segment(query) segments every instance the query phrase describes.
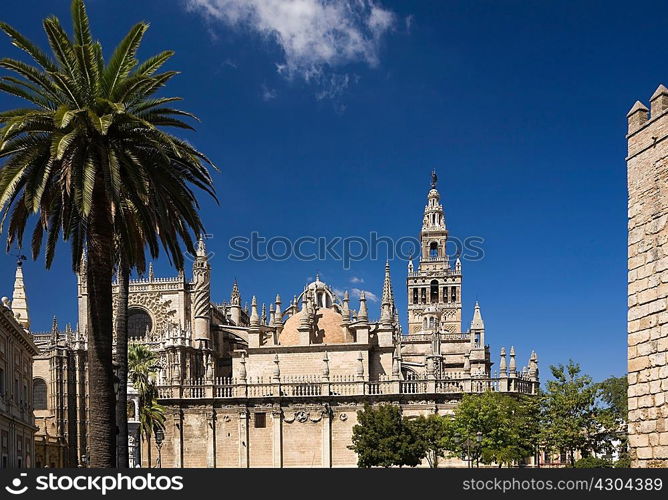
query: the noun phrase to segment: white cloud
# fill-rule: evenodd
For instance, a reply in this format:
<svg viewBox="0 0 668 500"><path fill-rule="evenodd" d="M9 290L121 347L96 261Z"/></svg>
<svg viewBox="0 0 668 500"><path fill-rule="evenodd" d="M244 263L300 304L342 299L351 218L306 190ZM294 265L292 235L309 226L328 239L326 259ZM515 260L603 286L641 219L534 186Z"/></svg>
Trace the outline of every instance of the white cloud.
<svg viewBox="0 0 668 500"><path fill-rule="evenodd" d="M270 88L263 84L261 90L261 95L263 100L265 101L269 101L275 99L277 96L277 91L274 89Z"/></svg>
<svg viewBox="0 0 668 500"><path fill-rule="evenodd" d="M375 294L367 290L364 290L365 297L372 302L378 302L379 300L378 296ZM362 290L358 288L352 288L351 291L353 297L359 298L361 293L363 290Z"/></svg>
<svg viewBox="0 0 668 500"><path fill-rule="evenodd" d="M353 283L364 283L364 279L360 277L354 276L350 278L350 282Z"/></svg>
<svg viewBox="0 0 668 500"><path fill-rule="evenodd" d="M316 95L317 99L334 98L341 94L352 82L352 75L332 73L333 69L352 63L364 63L372 67L378 65L380 42L383 36L395 26L396 14L378 5L377 0L185 0L189 9L200 13L208 19L220 22L230 27L248 29L274 42L280 47L284 59L276 65L277 71L289 79L299 77L322 88Z"/></svg>

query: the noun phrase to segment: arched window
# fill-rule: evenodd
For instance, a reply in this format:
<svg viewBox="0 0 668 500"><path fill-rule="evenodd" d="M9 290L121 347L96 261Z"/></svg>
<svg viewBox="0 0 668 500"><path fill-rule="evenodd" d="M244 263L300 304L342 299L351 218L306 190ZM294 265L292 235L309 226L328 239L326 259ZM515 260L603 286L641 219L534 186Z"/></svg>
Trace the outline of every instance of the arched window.
<svg viewBox="0 0 668 500"><path fill-rule="evenodd" d="M139 338L143 338L148 331L150 332L152 328L152 320L149 314L145 310L138 308L130 308L128 312L128 319L127 323L128 331L128 336L135 339Z"/></svg>
<svg viewBox="0 0 668 500"><path fill-rule="evenodd" d="M47 410L47 386L45 381L41 378L37 378L33 380L33 410Z"/></svg>
<svg viewBox="0 0 668 500"><path fill-rule="evenodd" d="M431 303L435 303L439 302L439 285L437 280L432 280L430 283L430 301Z"/></svg>
<svg viewBox="0 0 668 500"><path fill-rule="evenodd" d="M432 258L437 258L438 256L438 243L436 242L432 242L431 244L430 242L429 253L429 257Z"/></svg>

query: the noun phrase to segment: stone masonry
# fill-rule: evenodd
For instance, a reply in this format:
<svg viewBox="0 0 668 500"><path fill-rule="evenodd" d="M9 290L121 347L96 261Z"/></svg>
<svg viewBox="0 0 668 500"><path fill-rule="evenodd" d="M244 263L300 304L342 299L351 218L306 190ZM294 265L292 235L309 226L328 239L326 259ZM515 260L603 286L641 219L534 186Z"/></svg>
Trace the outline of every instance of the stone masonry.
<svg viewBox="0 0 668 500"><path fill-rule="evenodd" d="M627 115L628 121L628 304L628 402L629 408L628 421L631 456L634 467L668 467L668 310L668 89L661 84L650 99L650 110L640 102L636 102Z"/></svg>

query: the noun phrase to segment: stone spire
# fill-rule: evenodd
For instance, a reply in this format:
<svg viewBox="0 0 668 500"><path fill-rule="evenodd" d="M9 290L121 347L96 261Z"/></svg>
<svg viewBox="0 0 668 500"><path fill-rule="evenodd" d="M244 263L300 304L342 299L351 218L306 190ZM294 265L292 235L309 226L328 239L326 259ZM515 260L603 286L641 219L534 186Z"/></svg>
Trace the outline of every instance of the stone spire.
<svg viewBox="0 0 668 500"><path fill-rule="evenodd" d="M154 271L153 262L150 262L149 264L148 275L148 279L149 281L153 281L155 280L155 276Z"/></svg>
<svg viewBox="0 0 668 500"><path fill-rule="evenodd" d="M360 302L358 314L357 319L361 322L367 322L368 320L368 314L366 302L366 299L364 291L361 291L359 300Z"/></svg>
<svg viewBox="0 0 668 500"><path fill-rule="evenodd" d="M515 352L514 346L511 346L510 350L510 354L509 371L511 376L515 376L517 371L516 369L516 365Z"/></svg>
<svg viewBox="0 0 668 500"><path fill-rule="evenodd" d="M264 302L262 305L261 319L260 321L262 325L266 325L267 323L267 314L266 305Z"/></svg>
<svg viewBox="0 0 668 500"><path fill-rule="evenodd" d="M391 281L389 261L386 261L385 270L385 274L382 298L381 303L381 323L386 325L391 324L394 317L394 299Z"/></svg>
<svg viewBox="0 0 668 500"><path fill-rule="evenodd" d="M54 343L58 341L59 339L59 328L57 318L54 314L52 320L51 335L51 339Z"/></svg>
<svg viewBox="0 0 668 500"><path fill-rule="evenodd" d="M529 376L533 379L537 379L538 377L538 359L537 354L533 350L530 357L529 366Z"/></svg>
<svg viewBox="0 0 668 500"><path fill-rule="evenodd" d="M255 296L253 296L252 299L251 306L250 325L253 326L259 326L260 322L260 321L257 308L257 301Z"/></svg>
<svg viewBox="0 0 668 500"><path fill-rule="evenodd" d="M501 355L500 363L499 368L501 377L507 377L506 351L504 346L503 348L502 346L500 355Z"/></svg>
<svg viewBox="0 0 668 500"><path fill-rule="evenodd" d="M270 326L274 326L275 324L275 308L274 304L270 303L269 310L269 324Z"/></svg>
<svg viewBox="0 0 668 500"><path fill-rule="evenodd" d="M281 300L280 295L277 294L276 297L275 301L274 322L275 325L282 325L283 321L282 320Z"/></svg>
<svg viewBox="0 0 668 500"><path fill-rule="evenodd" d="M233 286L230 299L230 304L233 305L240 305L241 301L241 298L238 286L238 283L236 279L235 279L233 283Z"/></svg>
<svg viewBox="0 0 668 500"><path fill-rule="evenodd" d="M24 257L20 257L17 263L14 288L11 305L13 313L19 323L26 329L30 329L30 320L24 281L22 262L25 258Z"/></svg>
<svg viewBox="0 0 668 500"><path fill-rule="evenodd" d="M195 259L193 263L193 292L192 296L193 328L196 340L207 342L211 341L210 323L211 319L211 312L210 267L203 236L200 235Z"/></svg>
<svg viewBox="0 0 668 500"><path fill-rule="evenodd" d="M342 311L342 315L344 323L348 323L350 319L349 299L349 295L348 290L345 290L344 293Z"/></svg>
<svg viewBox="0 0 668 500"><path fill-rule="evenodd" d="M484 330L484 323L481 315L479 303L476 300L473 317L470 328L472 330Z"/></svg>
<svg viewBox="0 0 668 500"><path fill-rule="evenodd" d="M409 259L409 260L407 268L408 273L413 273L414 271L413 259Z"/></svg>
<svg viewBox="0 0 668 500"><path fill-rule="evenodd" d="M230 319L235 326L240 326L241 322L241 298L238 286L237 279L234 280L230 299Z"/></svg>

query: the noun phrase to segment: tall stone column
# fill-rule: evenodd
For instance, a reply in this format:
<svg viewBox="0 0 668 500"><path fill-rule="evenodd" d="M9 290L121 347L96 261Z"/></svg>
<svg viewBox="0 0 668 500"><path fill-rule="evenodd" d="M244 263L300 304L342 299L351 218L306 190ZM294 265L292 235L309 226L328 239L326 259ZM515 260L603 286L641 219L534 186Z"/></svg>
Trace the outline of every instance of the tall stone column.
<svg viewBox="0 0 668 500"><path fill-rule="evenodd" d="M244 407L239 414L239 468L247 468L250 466L249 461L249 418L248 409Z"/></svg>
<svg viewBox="0 0 668 500"><path fill-rule="evenodd" d="M282 410L280 406L276 406L271 410L273 426L272 432L273 442L272 448L273 452L273 468L282 468L283 464L282 458L283 456L282 422Z"/></svg>
<svg viewBox="0 0 668 500"><path fill-rule="evenodd" d="M331 468L332 464L332 423L331 419L332 415L331 410L328 405L325 405L322 414L322 465L323 468Z"/></svg>
<svg viewBox="0 0 668 500"><path fill-rule="evenodd" d="M216 432L216 424L217 416L215 408L212 408L207 411L206 419L207 417L207 467L214 468L217 466L216 448L216 441L217 437Z"/></svg>

